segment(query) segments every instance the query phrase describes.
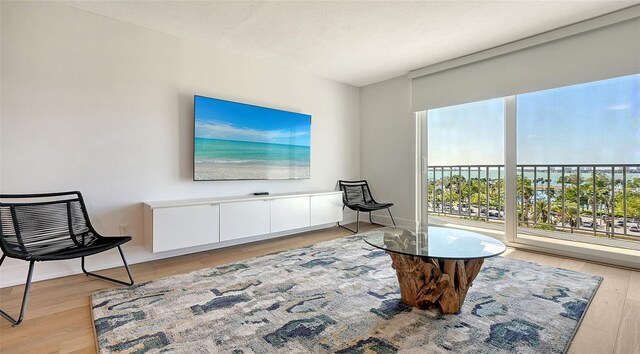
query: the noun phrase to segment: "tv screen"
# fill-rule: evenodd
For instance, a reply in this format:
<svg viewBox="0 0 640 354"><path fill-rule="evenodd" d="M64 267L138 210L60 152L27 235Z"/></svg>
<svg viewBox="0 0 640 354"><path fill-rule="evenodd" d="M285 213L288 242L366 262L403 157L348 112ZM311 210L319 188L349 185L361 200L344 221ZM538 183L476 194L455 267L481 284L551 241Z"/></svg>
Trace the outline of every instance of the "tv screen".
<svg viewBox="0 0 640 354"><path fill-rule="evenodd" d="M194 180L199 181L222 180L297 179L310 179L310 137L311 119L310 115L280 110L194 95Z"/></svg>

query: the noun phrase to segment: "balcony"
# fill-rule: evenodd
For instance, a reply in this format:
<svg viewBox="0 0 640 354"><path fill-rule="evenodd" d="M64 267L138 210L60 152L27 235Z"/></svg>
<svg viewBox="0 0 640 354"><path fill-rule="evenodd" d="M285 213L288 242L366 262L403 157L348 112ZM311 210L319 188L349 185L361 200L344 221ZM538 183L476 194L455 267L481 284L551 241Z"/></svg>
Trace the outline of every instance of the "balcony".
<svg viewBox="0 0 640 354"><path fill-rule="evenodd" d="M516 198L518 233L635 249L640 249L640 165L517 165L517 194ZM499 223L504 223L505 210L504 167L495 165L458 165L454 166L429 166L427 172L427 185L426 206L430 217L444 218L453 223L484 222L480 227L497 228Z"/></svg>

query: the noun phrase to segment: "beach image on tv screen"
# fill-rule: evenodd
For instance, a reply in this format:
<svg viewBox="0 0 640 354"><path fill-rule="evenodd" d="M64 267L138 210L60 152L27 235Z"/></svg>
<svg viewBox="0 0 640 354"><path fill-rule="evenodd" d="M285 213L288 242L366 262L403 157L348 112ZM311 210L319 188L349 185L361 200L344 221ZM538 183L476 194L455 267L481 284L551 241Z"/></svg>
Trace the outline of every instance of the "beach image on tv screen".
<svg viewBox="0 0 640 354"><path fill-rule="evenodd" d="M310 179L310 139L311 115L302 114L210 98L195 96L194 101L195 130L194 137L194 180L282 179Z"/></svg>

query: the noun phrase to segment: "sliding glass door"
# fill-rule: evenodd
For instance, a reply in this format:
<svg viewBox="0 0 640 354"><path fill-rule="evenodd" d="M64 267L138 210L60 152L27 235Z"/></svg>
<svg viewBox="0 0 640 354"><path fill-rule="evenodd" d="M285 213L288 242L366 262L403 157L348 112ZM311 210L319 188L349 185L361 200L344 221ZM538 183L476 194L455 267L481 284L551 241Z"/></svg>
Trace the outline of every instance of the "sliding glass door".
<svg viewBox="0 0 640 354"><path fill-rule="evenodd" d="M640 250L640 74L623 77L426 111L422 131L422 189L421 202L422 218L432 223L473 226L490 230L505 230L510 241L523 243L548 239L558 239Z"/></svg>
<svg viewBox="0 0 640 354"><path fill-rule="evenodd" d="M477 226L498 230L503 230L505 192L504 191L504 110L505 100L502 98L431 110L427 112L424 126L426 139L425 159L427 168L423 168L423 214L432 224L454 224L462 226Z"/></svg>
<svg viewBox="0 0 640 354"><path fill-rule="evenodd" d="M640 169L640 74L536 92L516 96L518 188L518 236L524 241L530 235L555 238L634 249L640 249Z"/></svg>

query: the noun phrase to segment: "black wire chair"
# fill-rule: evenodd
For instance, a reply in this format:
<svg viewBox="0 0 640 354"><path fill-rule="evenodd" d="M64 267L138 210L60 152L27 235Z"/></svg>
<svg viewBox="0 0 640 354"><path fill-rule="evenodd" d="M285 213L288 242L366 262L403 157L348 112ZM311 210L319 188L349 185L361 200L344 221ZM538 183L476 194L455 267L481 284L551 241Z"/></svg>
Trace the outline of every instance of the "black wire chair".
<svg viewBox="0 0 640 354"><path fill-rule="evenodd" d="M104 237L97 233L90 222L84 201L79 191L41 194L0 194L0 248L3 253L0 259L0 267L6 257L29 261L29 268L19 317L15 319L0 309L0 315L16 326L20 324L24 318L35 262L81 258L81 267L85 275L129 286L135 284L132 275L120 246L131 240L131 236ZM89 272L85 268L85 257L106 251L117 246L129 278L129 283Z"/></svg>
<svg viewBox="0 0 640 354"><path fill-rule="evenodd" d="M338 223L339 226L354 233L359 233L359 212L369 212L369 223L381 226L386 226L372 222L371 212L374 211L385 209L387 210L395 228L396 224L390 211L390 207L394 205L393 203L379 203L373 198L368 184L366 180L353 181L339 180L339 187L343 194L343 210L346 207L357 212L356 230L351 229Z"/></svg>

